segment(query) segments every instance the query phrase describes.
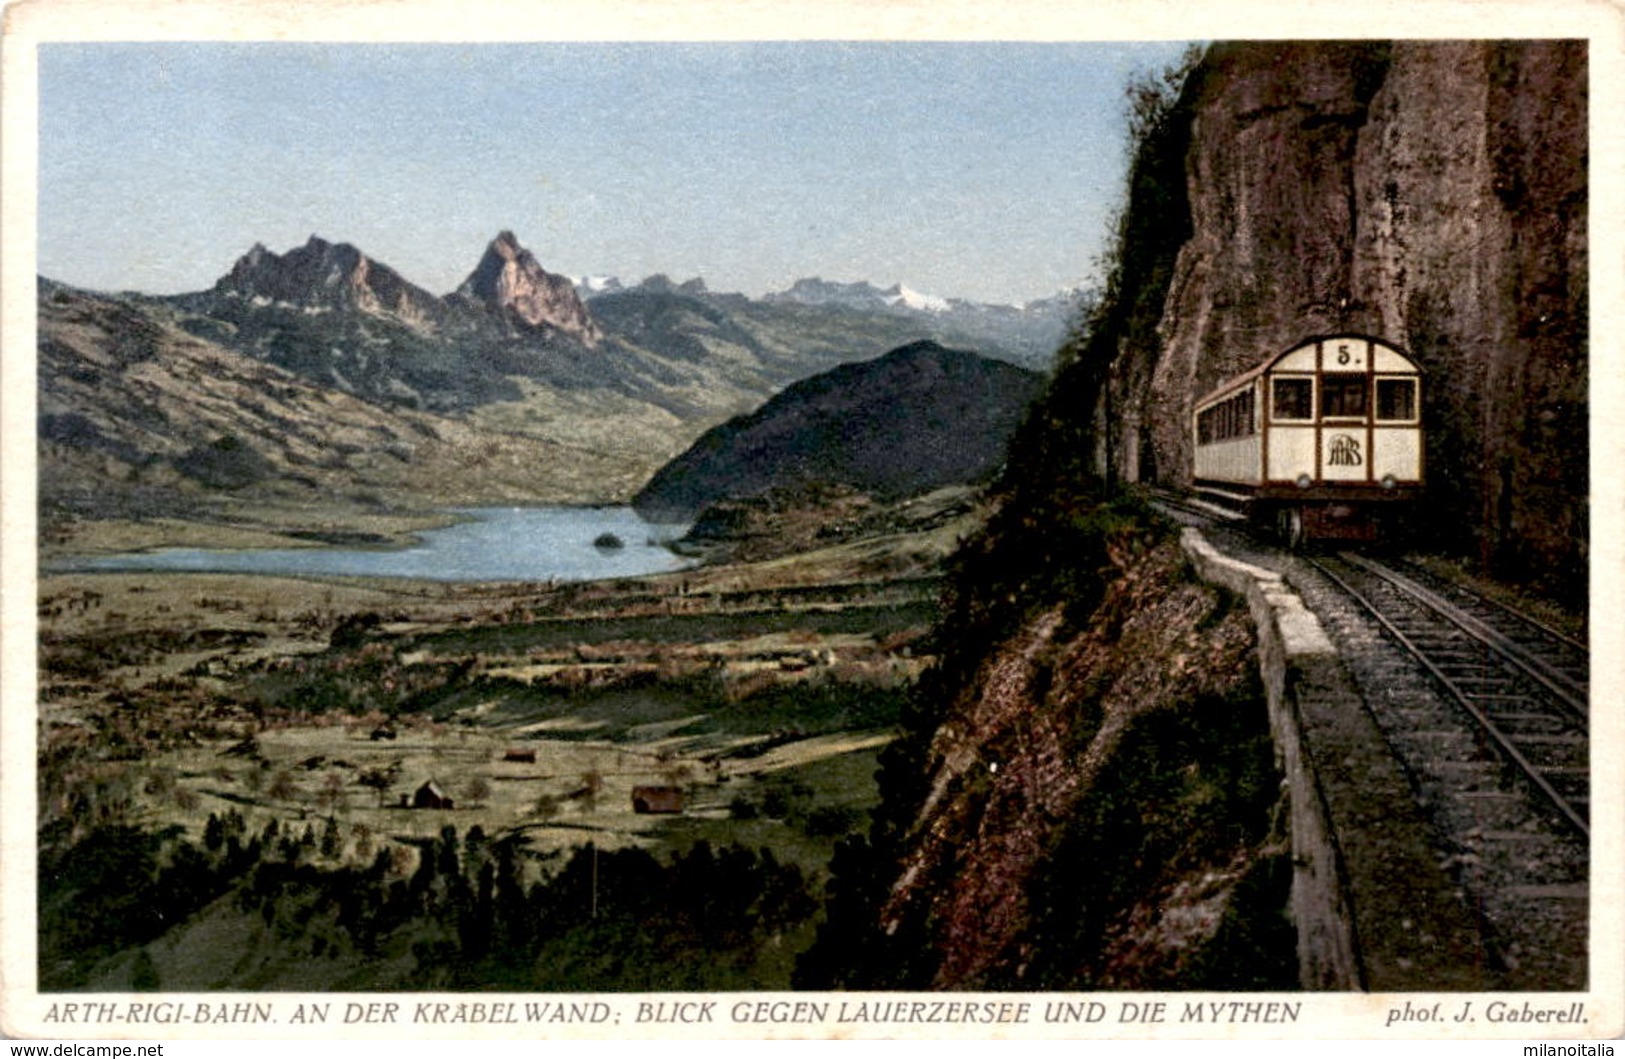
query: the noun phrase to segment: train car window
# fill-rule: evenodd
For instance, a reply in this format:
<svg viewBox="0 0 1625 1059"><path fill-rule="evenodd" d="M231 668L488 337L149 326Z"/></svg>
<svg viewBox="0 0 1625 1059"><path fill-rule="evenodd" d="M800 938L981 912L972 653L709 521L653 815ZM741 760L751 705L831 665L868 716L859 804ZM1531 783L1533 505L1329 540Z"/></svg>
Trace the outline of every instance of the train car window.
<svg viewBox="0 0 1625 1059"><path fill-rule="evenodd" d="M1321 410L1322 417L1364 417L1367 413L1367 393L1366 380L1363 375L1326 375L1322 377Z"/></svg>
<svg viewBox="0 0 1625 1059"><path fill-rule="evenodd" d="M1379 379L1376 384L1377 408L1377 416L1378 420L1409 421L1416 419L1416 384L1414 380L1406 379Z"/></svg>
<svg viewBox="0 0 1625 1059"><path fill-rule="evenodd" d="M1197 439L1199 444L1208 444L1253 435L1257 430L1254 415L1255 399L1252 391L1248 390L1199 412L1197 418Z"/></svg>
<svg viewBox="0 0 1625 1059"><path fill-rule="evenodd" d="M1272 399L1272 415L1275 420L1308 420L1313 418L1312 401L1312 379L1283 378L1274 380Z"/></svg>

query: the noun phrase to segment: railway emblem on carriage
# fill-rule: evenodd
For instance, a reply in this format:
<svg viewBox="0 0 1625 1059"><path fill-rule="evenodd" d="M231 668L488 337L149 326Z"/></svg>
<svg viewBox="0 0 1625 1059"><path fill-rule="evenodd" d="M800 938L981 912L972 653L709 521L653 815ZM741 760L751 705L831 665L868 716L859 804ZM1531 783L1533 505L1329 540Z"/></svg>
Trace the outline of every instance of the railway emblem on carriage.
<svg viewBox="0 0 1625 1059"><path fill-rule="evenodd" d="M1362 459L1360 442L1349 434L1336 434L1329 439L1328 464L1336 466L1362 466Z"/></svg>

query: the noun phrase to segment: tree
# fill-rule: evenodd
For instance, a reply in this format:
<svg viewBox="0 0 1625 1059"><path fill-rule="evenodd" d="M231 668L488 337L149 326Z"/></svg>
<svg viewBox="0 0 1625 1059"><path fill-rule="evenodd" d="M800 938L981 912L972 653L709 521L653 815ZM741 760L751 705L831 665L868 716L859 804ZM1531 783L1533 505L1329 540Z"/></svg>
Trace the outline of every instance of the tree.
<svg viewBox="0 0 1625 1059"><path fill-rule="evenodd" d="M330 859L336 859L343 850L343 840L336 819L330 815L326 819L320 842L320 851L323 858Z"/></svg>
<svg viewBox="0 0 1625 1059"><path fill-rule="evenodd" d="M355 854L358 861L364 862L374 858L375 846L370 828L361 823L357 823L352 826L352 835L355 839Z"/></svg>
<svg viewBox="0 0 1625 1059"><path fill-rule="evenodd" d="M212 852L217 852L224 845L225 833L224 823L211 811L206 823L203 836L205 848Z"/></svg>
<svg viewBox="0 0 1625 1059"><path fill-rule="evenodd" d="M602 772L595 766L585 771L581 777L581 788L583 792L582 802L586 811L591 812L596 810L599 797L603 789L604 783Z"/></svg>
<svg viewBox="0 0 1625 1059"><path fill-rule="evenodd" d="M1200 46L1190 45L1184 52L1179 60L1160 71L1148 72L1131 80L1125 89L1131 142L1138 145L1149 138L1173 109L1186 80L1202 59L1204 52Z"/></svg>
<svg viewBox="0 0 1625 1059"><path fill-rule="evenodd" d="M291 801L298 796L299 790L291 773L284 769L273 774L267 793L272 799L280 801Z"/></svg>
<svg viewBox="0 0 1625 1059"><path fill-rule="evenodd" d="M386 794L396 783L403 766L399 759L390 763L387 767L366 769L359 774L357 782L361 785L377 792L379 808L383 807Z"/></svg>
<svg viewBox="0 0 1625 1059"><path fill-rule="evenodd" d="M488 842L486 833L481 825L475 823L465 835L463 843L463 873L471 877L477 875L480 865L488 861L487 848Z"/></svg>
<svg viewBox="0 0 1625 1059"><path fill-rule="evenodd" d="M336 810L345 808L344 780L341 774L335 771L329 771L323 777L322 785L317 797L319 804L331 810Z"/></svg>
<svg viewBox="0 0 1625 1059"><path fill-rule="evenodd" d="M442 827L439 841L436 847L436 869L441 876L449 879L454 876L461 877L460 866L460 844L455 826L449 824Z"/></svg>
<svg viewBox="0 0 1625 1059"><path fill-rule="evenodd" d="M159 973L149 951L144 947L136 954L131 973L131 989L135 992L155 992L161 990L161 983Z"/></svg>

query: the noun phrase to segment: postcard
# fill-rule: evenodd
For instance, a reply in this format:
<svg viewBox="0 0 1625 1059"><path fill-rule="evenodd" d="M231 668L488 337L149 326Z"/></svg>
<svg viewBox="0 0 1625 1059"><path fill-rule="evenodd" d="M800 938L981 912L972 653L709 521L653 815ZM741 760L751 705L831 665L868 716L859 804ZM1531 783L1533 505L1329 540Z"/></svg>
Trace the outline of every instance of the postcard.
<svg viewBox="0 0 1625 1059"><path fill-rule="evenodd" d="M1542 1055L1603 1054L1625 1029L1621 844L1618 481L1609 341L1619 330L1619 12L1581 3L1240 4L1175 15L1153 4L176 3L21 0L4 11L4 182L0 1028L12 1038L74 1040L1281 1039L1538 1040Z"/></svg>

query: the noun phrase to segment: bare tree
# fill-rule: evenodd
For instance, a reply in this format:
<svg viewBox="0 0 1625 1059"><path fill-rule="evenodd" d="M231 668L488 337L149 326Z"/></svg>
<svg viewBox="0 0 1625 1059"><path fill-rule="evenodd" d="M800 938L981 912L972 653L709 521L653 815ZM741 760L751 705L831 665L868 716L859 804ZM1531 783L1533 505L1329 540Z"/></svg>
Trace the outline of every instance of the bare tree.
<svg viewBox="0 0 1625 1059"><path fill-rule="evenodd" d="M581 800L586 811L591 812L596 811L598 800L604 785L602 772L595 766L585 771L581 777L581 789L583 793Z"/></svg>
<svg viewBox="0 0 1625 1059"><path fill-rule="evenodd" d="M375 791L378 797L378 807L382 809L385 796L392 784L385 771L377 769L370 769L362 772L358 777L359 784Z"/></svg>
<svg viewBox="0 0 1625 1059"><path fill-rule="evenodd" d="M361 785L377 792L379 808L383 807L385 796L397 781L403 766L401 760L396 760L386 767L363 770L358 777L358 781Z"/></svg>
<svg viewBox="0 0 1625 1059"><path fill-rule="evenodd" d="M365 864L374 857L375 847L371 829L363 823L357 822L352 825L351 834L355 842L355 855L358 862Z"/></svg>
<svg viewBox="0 0 1625 1059"><path fill-rule="evenodd" d="M336 810L345 808L344 777L336 771L329 771L324 775L321 788L317 795L318 803L332 810Z"/></svg>
<svg viewBox="0 0 1625 1059"><path fill-rule="evenodd" d="M299 789L291 773L284 769L274 772L267 792L270 798L280 801L291 801L299 795Z"/></svg>

